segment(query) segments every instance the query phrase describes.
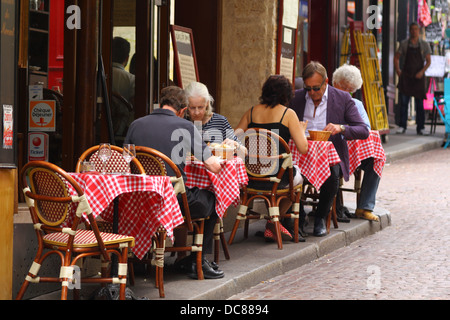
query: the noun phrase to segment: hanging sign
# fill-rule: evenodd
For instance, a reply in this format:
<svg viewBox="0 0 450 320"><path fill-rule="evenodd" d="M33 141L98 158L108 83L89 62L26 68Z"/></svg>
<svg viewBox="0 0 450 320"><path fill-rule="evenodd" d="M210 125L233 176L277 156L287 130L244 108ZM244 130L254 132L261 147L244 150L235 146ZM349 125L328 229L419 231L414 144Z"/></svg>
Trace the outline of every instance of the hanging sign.
<svg viewBox="0 0 450 320"><path fill-rule="evenodd" d="M13 106L11 105L3 105L3 149L13 149Z"/></svg>
<svg viewBox="0 0 450 320"><path fill-rule="evenodd" d="M54 132L55 130L56 101L52 100L39 100L35 101L29 101L29 131L37 131Z"/></svg>
<svg viewBox="0 0 450 320"><path fill-rule="evenodd" d="M185 88L193 81L199 81L198 69L195 51L192 29L174 25L171 25L171 30L172 44L174 52L175 69L177 77L177 82L180 87Z"/></svg>
<svg viewBox="0 0 450 320"><path fill-rule="evenodd" d="M41 132L32 132L28 134L28 161L48 161L48 155L49 143L48 145L49 138L48 134Z"/></svg>

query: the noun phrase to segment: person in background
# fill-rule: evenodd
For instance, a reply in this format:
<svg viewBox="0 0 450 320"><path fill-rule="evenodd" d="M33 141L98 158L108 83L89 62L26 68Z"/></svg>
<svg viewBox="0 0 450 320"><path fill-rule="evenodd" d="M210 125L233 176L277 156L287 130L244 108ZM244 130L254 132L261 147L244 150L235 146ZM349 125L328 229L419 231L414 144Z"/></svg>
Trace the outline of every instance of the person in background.
<svg viewBox="0 0 450 320"><path fill-rule="evenodd" d="M124 69L128 63L130 51L130 44L126 39L119 37L114 37L112 44L112 60L113 64L112 69L112 92L118 94L132 105L134 105L135 87L135 76ZM114 132L117 137L125 136L129 125L132 121L134 117L134 112L127 107L124 103L121 103L113 99L111 105L111 109Z"/></svg>
<svg viewBox="0 0 450 320"><path fill-rule="evenodd" d="M346 92L339 90L328 85L328 78L326 69L318 62L312 61L305 66L302 73L302 77L304 84L304 88L295 91L295 96L291 101L290 106L297 114L298 118L302 121L308 121L307 130L322 130L331 132L330 140L333 144L342 162L337 165L330 167L330 177L325 181L320 190L319 201L314 217L314 224L313 235L320 237L327 235L326 220L339 187L339 181L341 174L347 182L349 178L349 159L348 146L346 140L359 139L366 139L369 135L369 131L367 127L364 123L350 95ZM301 217L300 222L304 221L304 213L301 209Z"/></svg>
<svg viewBox="0 0 450 320"><path fill-rule="evenodd" d="M407 127L408 113L408 108L410 97L414 97L416 114L416 131L418 135L422 135L425 128L425 113L423 105L423 101L426 97L426 85L425 72L431 64L431 49L429 43L419 38L420 34L420 26L415 22L410 25L409 29L410 37L402 41L394 57L394 67L396 72L399 77L398 88L399 92L400 118L399 126L397 133L401 134L405 133ZM400 58L404 59L402 68L400 65Z"/></svg>
<svg viewBox="0 0 450 320"><path fill-rule="evenodd" d="M378 222L379 218L373 214L376 200L376 195L380 180L379 176L374 169L374 158L370 157L362 161L360 167L364 172L363 181L361 187L360 196L355 213L356 217ZM350 93L351 95L361 88L363 82L360 71L357 67L350 65L344 65L336 69L333 75L333 86L336 88ZM353 98L353 99L364 122L370 131L370 123L369 118L363 104L360 100Z"/></svg>
<svg viewBox="0 0 450 320"><path fill-rule="evenodd" d="M208 147L202 140L199 132L192 123L183 118L188 102L184 90L175 86L169 86L161 90L160 107L151 114L138 119L132 122L125 138L125 143L130 143L141 146L146 146L158 150L170 158L179 168L185 182L187 177L184 171L187 153L191 152L196 158L204 162L206 168L214 173L220 173L221 167L218 158L212 155ZM204 229L202 267L205 279L215 279L224 277L224 273L206 259L205 255L212 252L214 228L218 217L215 208L215 197L212 192L195 187L186 189L186 193L192 218L206 218ZM195 258L195 254L191 254L177 263L179 267L190 277L197 278ZM180 135L188 133L189 137L183 136L175 141L171 138L176 131ZM167 167L168 175L174 175L171 169ZM181 197L179 197L180 208L183 208Z"/></svg>
<svg viewBox="0 0 450 320"><path fill-rule="evenodd" d="M280 137L284 139L287 143L292 138L298 150L301 154L306 154L308 150L308 143L305 134L307 123L299 120L295 112L287 106L293 95L293 88L291 83L285 76L279 75L271 75L265 82L262 87L262 92L260 98L260 103L252 107L244 114L236 128L236 135L240 136L243 132L249 128L262 128L268 130L277 130ZM294 164L294 186L303 183L303 179L299 167ZM293 238L288 229L292 229L288 221L283 221L285 228L280 229L285 239ZM288 199L283 199L279 206L281 212L286 212L292 204ZM282 178L279 187L284 188L289 184L287 170ZM272 185L262 184L264 185L252 186L257 188L270 189ZM267 224L265 228L272 228L272 224ZM299 236L299 241L305 241L300 235Z"/></svg>

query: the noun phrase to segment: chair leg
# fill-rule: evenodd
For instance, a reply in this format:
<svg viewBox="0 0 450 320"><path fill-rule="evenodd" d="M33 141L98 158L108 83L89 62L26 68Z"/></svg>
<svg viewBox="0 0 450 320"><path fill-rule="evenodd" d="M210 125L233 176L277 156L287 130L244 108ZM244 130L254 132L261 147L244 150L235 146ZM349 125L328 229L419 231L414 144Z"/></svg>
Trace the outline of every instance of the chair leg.
<svg viewBox="0 0 450 320"><path fill-rule="evenodd" d="M198 280L204 280L204 277L202 267L202 251L203 241L202 239L200 243L195 243L196 246L199 247L199 251L197 251L196 256L196 260L197 276ZM199 235L199 238L203 239L204 229L204 221L200 221L198 225L198 230L197 235Z"/></svg>
<svg viewBox="0 0 450 320"><path fill-rule="evenodd" d="M299 242L299 224L300 206L300 202L301 192L299 193L297 193L295 201L292 206L293 210L292 214L295 216L294 221L294 242L297 243Z"/></svg>
<svg viewBox="0 0 450 320"><path fill-rule="evenodd" d="M228 248L223 229L223 222L221 221L220 239L221 240L222 248L224 252L225 259L228 260L230 259L230 256ZM218 264L218 261L217 262Z"/></svg>
<svg viewBox="0 0 450 320"><path fill-rule="evenodd" d="M336 230L338 227L337 215L336 210L336 197L335 197L330 211L327 217L326 227L327 229L327 233L330 233L330 230L331 220L333 220L333 225Z"/></svg>
<svg viewBox="0 0 450 320"><path fill-rule="evenodd" d="M126 247L121 249L121 253L119 254L119 258L118 260L120 265L124 266L126 268L118 268L119 270L118 276L120 283L119 299L121 300L125 300L126 298L126 294L127 274L127 270L126 270L128 258L128 248ZM125 270L120 270L123 269Z"/></svg>
<svg viewBox="0 0 450 320"><path fill-rule="evenodd" d="M246 217L247 212L248 208L246 205L241 204L239 207L239 210L237 214L235 222L228 241L228 244L231 245L233 241L239 226L241 220L247 220Z"/></svg>
<svg viewBox="0 0 450 320"><path fill-rule="evenodd" d="M274 218L272 218L273 224L274 222L275 228L276 234L275 234L277 241L278 249L282 250L281 249L283 248L280 227L280 223L278 219L278 217Z"/></svg>
<svg viewBox="0 0 450 320"><path fill-rule="evenodd" d="M134 263L132 262L128 262L128 266L129 274L130 285L133 286L135 285L135 281L134 268Z"/></svg>
<svg viewBox="0 0 450 320"><path fill-rule="evenodd" d="M155 270L155 285L159 290L159 294L161 298L165 298L164 285L164 256L165 248L166 232L164 229L160 229L155 240L156 244L155 249L154 262L156 267Z"/></svg>
<svg viewBox="0 0 450 320"><path fill-rule="evenodd" d="M219 263L220 249L220 219L221 218L217 219L214 230L214 262Z"/></svg>
<svg viewBox="0 0 450 320"><path fill-rule="evenodd" d="M228 242L229 245L231 245L233 241L237 231L239 227L240 221L237 216L237 218L236 219L230 235Z"/></svg>
<svg viewBox="0 0 450 320"><path fill-rule="evenodd" d="M230 257L226 241L224 236L223 227L223 221L220 219L218 219L215 227L214 234L214 262L218 264L220 259L220 244L222 244L222 248L224 252L225 258L229 261Z"/></svg>

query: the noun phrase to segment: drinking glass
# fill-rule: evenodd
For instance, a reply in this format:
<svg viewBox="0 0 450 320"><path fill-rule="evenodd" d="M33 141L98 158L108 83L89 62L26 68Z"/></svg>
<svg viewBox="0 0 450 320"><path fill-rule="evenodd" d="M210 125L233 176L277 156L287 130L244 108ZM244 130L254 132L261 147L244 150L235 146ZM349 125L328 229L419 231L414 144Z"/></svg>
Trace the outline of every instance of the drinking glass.
<svg viewBox="0 0 450 320"><path fill-rule="evenodd" d="M99 147L98 153L98 157L99 157L103 164L102 169L102 174L106 173L106 164L107 160L111 157L111 147L109 143L101 143Z"/></svg>
<svg viewBox="0 0 450 320"><path fill-rule="evenodd" d="M135 145L133 144L124 144L123 147L123 157L127 163L129 168L129 172L128 170L127 174L131 171L130 164L131 160L136 157Z"/></svg>

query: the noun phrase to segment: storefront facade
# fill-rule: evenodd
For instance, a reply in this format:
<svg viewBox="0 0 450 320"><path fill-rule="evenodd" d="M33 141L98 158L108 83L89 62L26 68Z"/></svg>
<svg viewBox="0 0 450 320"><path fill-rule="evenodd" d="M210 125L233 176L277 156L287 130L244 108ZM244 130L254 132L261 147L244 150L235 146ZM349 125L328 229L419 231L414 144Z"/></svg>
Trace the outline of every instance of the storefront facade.
<svg viewBox="0 0 450 320"><path fill-rule="evenodd" d="M382 45L379 52L388 113L392 122L396 93L393 59L400 27L402 31L409 21L403 22L403 9L417 7L416 1L396 0L363 0L359 1L303 0L296 1L282 0L133 0L64 0L44 0L34 7L34 0L2 1L2 11L11 1L16 20L13 39L15 43L13 70L5 69L2 60L2 105L14 105L13 150L7 159L0 158L2 163L10 163L0 186L6 185L9 193L1 192L1 197L14 200L1 209L1 214L10 217L12 230L12 214L17 211L17 204L22 202L18 184L17 172L30 158L30 132L48 135L47 159L68 171L73 171L78 157L85 149L101 142L112 141L110 119L107 110L112 100L111 83L112 79L112 38L118 35L126 37L132 45L132 54L136 53L136 84L134 111L134 118L146 115L156 108L161 88L178 81L171 44L171 24L192 30L198 70L199 81L206 84L215 100L215 111L227 117L232 126L236 126L245 110L258 103L261 87L268 76L283 70L280 63L282 39L289 32L280 33L280 29L290 24L279 16L290 14L282 9L296 8L297 23L291 43L295 48L292 63L292 79L300 75L304 66L311 60L318 60L327 68L330 79L335 68L339 67L343 32L351 20L369 22L375 13L382 23L370 28ZM30 85L53 91L42 90L41 100L55 100L55 125L48 131L33 131L29 124L30 100ZM4 95L4 79L11 81L13 75L16 80L8 98ZM44 52L35 45L47 41ZM13 265L2 258L0 265ZM5 36L2 30L2 45ZM59 93L63 100L58 101Z"/></svg>

